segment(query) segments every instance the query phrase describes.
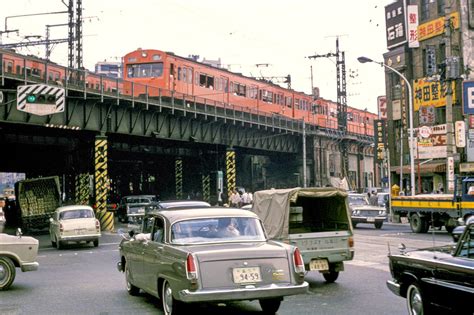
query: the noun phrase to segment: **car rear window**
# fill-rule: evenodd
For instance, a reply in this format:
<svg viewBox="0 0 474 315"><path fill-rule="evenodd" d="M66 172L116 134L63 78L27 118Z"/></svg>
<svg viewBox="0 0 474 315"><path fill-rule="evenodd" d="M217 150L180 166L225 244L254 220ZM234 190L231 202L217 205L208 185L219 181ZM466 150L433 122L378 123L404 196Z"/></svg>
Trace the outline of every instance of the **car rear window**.
<svg viewBox="0 0 474 315"><path fill-rule="evenodd" d="M86 209L80 209L78 210L69 210L60 212L59 218L62 220L76 219L83 218L94 218L94 214L92 210Z"/></svg>
<svg viewBox="0 0 474 315"><path fill-rule="evenodd" d="M266 239L261 223L258 219L246 217L219 217L215 218L210 218L187 220L178 222L172 225L171 230L171 242L177 244L188 244L224 242L235 241L265 241Z"/></svg>

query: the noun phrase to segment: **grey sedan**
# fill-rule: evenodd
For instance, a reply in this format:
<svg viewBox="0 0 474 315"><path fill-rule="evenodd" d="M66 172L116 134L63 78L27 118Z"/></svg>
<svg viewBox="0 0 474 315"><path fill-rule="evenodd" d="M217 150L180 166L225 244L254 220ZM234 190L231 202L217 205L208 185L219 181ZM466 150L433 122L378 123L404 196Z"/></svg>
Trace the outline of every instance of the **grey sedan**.
<svg viewBox="0 0 474 315"><path fill-rule="evenodd" d="M127 291L132 295L138 294L140 289L161 299L165 314L175 314L188 303L197 302L213 302L243 300L259 300L262 310L267 313L276 313L284 296L307 293L308 283L304 281L305 269L301 254L297 247L276 241L268 240L260 220L254 213L242 209L226 208L197 208L199 209L165 210L148 214L142 225L141 233L135 234L132 230L120 243L120 259L117 265L119 270L125 273Z"/></svg>

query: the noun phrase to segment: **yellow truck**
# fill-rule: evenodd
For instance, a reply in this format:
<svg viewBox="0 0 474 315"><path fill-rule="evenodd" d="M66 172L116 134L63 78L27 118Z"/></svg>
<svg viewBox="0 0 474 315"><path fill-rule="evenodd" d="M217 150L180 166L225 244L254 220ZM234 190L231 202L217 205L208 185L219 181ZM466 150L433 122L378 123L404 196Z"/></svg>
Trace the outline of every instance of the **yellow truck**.
<svg viewBox="0 0 474 315"><path fill-rule="evenodd" d="M462 221L466 221L469 216L474 215L474 177L466 177L457 179L456 180L455 190L453 194L424 194L412 196L392 196L391 201L392 214L401 218L405 217L409 220L411 229L415 233L426 233L430 227L437 228L444 226L449 233Z"/></svg>

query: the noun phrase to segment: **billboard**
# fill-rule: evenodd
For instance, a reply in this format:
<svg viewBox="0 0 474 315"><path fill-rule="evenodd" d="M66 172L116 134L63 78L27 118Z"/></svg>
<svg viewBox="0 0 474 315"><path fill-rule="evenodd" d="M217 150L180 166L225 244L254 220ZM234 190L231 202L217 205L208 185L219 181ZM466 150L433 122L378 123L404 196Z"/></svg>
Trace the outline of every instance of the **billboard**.
<svg viewBox="0 0 474 315"><path fill-rule="evenodd" d="M398 0L386 6L385 7L386 32L387 44L387 48L392 48L403 44L407 42L406 26L405 15L405 8L406 8L404 0Z"/></svg>

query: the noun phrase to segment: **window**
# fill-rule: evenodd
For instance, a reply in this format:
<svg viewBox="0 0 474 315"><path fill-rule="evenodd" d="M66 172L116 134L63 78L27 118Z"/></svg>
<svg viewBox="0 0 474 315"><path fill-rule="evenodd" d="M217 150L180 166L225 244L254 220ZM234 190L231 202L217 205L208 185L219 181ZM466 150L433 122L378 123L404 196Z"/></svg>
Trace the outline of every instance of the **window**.
<svg viewBox="0 0 474 315"><path fill-rule="evenodd" d="M265 90L261 90L261 100L263 100L265 102L272 103L273 99L273 93Z"/></svg>
<svg viewBox="0 0 474 315"><path fill-rule="evenodd" d="M127 67L128 78L136 78L157 77L161 77L163 74L163 63L148 63L146 64L129 64Z"/></svg>
<svg viewBox="0 0 474 315"><path fill-rule="evenodd" d="M285 105L290 108L292 108L292 97L286 97L285 100Z"/></svg>
<svg viewBox="0 0 474 315"><path fill-rule="evenodd" d="M191 68L187 68L187 83L192 84L192 70Z"/></svg>
<svg viewBox="0 0 474 315"><path fill-rule="evenodd" d="M164 237L164 223L162 219L158 217L156 218L155 218L153 230L152 241L158 242L162 242Z"/></svg>
<svg viewBox="0 0 474 315"><path fill-rule="evenodd" d="M178 67L177 77L178 81L181 81L182 77L182 74L181 67Z"/></svg>
<svg viewBox="0 0 474 315"><path fill-rule="evenodd" d="M203 73L200 73L199 78L199 85L202 87L211 88L209 89L214 89L214 77L208 75Z"/></svg>
<svg viewBox="0 0 474 315"><path fill-rule="evenodd" d="M437 0L437 4L438 16L444 16L445 12L445 0Z"/></svg>
<svg viewBox="0 0 474 315"><path fill-rule="evenodd" d="M242 96L246 97L246 86L237 82L233 82L233 92L235 95Z"/></svg>

